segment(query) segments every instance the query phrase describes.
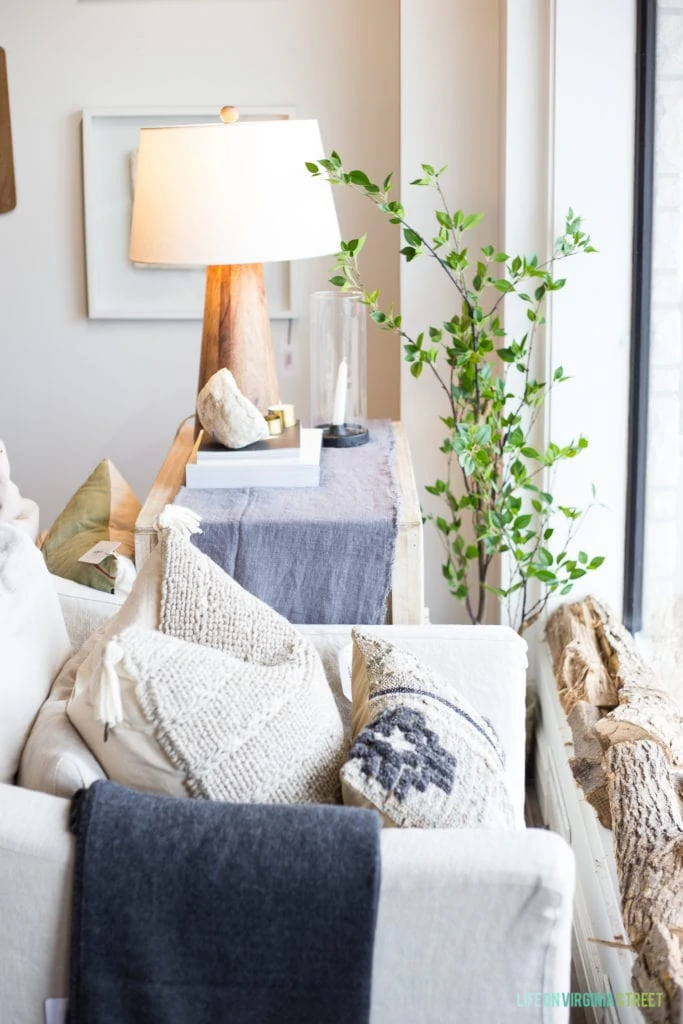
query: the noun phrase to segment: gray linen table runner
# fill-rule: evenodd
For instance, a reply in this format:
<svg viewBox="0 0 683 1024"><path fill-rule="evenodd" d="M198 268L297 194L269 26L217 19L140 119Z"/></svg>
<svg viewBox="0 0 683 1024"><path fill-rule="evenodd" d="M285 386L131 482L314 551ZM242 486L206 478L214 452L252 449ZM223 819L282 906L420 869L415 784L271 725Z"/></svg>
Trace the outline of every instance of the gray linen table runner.
<svg viewBox="0 0 683 1024"><path fill-rule="evenodd" d="M321 484L314 488L181 489L173 502L193 509L202 518L202 532L191 540L244 587L294 623L381 624L385 620L396 541L398 518L398 495L394 471L394 436L390 421L370 421L370 443L355 449L323 449L321 455Z"/></svg>

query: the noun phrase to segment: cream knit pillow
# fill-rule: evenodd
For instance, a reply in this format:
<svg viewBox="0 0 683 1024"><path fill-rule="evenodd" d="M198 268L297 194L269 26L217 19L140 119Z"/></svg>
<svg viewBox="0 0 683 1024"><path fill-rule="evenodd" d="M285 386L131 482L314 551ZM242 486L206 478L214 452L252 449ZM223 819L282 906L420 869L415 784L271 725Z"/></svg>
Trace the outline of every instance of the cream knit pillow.
<svg viewBox="0 0 683 1024"><path fill-rule="evenodd" d="M193 644L153 631L128 629L111 641L105 653L120 688L124 719L110 733L118 740L118 749L103 742L99 753L110 777L119 782L150 791L236 802L326 803L339 801L339 771L343 758L338 716L329 687L320 675L318 655L306 642L296 643L284 661L269 666L246 661L218 650ZM174 777L179 784L174 790L168 780Z"/></svg>
<svg viewBox="0 0 683 1024"><path fill-rule="evenodd" d="M106 627L102 642L80 669L66 713L111 779L139 788L177 795L231 793L223 799L291 800L295 802L335 802L339 797L338 771L344 756L343 724L315 648L284 618L250 594L193 545L181 529L163 529L160 544L142 568L127 601ZM169 726L172 702L176 701L178 715L191 721L194 739L201 732L219 734L225 744L238 743L253 760L246 773L251 781L242 792L229 778L205 777L196 765L205 763L203 751L192 746L179 721ZM229 708L232 702L249 719L262 723L248 745ZM173 670L170 641L149 632L157 630L184 642L175 652L184 671L180 677ZM263 757L284 773L278 782L272 772L258 782L254 767ZM226 680L226 690L205 689L208 664ZM215 750L226 770L235 770L236 761ZM281 687L278 702L271 696L271 686ZM237 697L240 686L255 692ZM218 650L229 656L229 662L217 658ZM278 743L283 747L282 757L275 756ZM200 708L196 702L199 691L204 693ZM312 773L311 751L317 763ZM214 707L206 703L211 692Z"/></svg>
<svg viewBox="0 0 683 1024"><path fill-rule="evenodd" d="M425 828L516 828L514 807L505 779L503 750L494 727L457 693L454 687L409 652L369 634L354 629L352 738L353 742L348 759L341 771L343 800L346 804L374 807L381 812L386 825Z"/></svg>

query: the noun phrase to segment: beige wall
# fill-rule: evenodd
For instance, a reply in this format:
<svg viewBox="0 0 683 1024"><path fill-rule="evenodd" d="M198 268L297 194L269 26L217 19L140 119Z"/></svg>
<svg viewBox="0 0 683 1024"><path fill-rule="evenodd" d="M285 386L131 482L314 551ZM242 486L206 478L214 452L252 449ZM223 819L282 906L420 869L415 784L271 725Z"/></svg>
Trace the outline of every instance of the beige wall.
<svg viewBox="0 0 683 1024"><path fill-rule="evenodd" d="M543 252L562 229L568 206L583 214L600 252L567 266L568 288L557 296L537 369L562 365L575 378L551 397L542 431L545 439L564 444L583 431L590 440L590 448L562 471L553 490L565 504L586 505L591 499L591 483L596 482L600 504L585 523L579 539L590 555L607 555L605 565L575 590L595 592L620 610L622 593L628 394L634 92L635 0L401 0L401 164L404 181L415 177L422 161L449 165L447 189L455 208L486 213L478 235L482 243L499 241L509 251ZM445 462L437 447L446 433L438 418L446 409L432 379L414 381L402 364L401 417L407 425L421 498L428 511L439 507L422 489L443 473ZM452 312L450 283L425 260L401 267L402 310L407 330L416 332ZM450 595L441 576L442 550L432 524L425 524L426 600L433 622L465 621L463 609ZM406 193L405 202L420 224L432 224L433 194L420 189ZM506 310L507 327L516 330L511 310Z"/></svg>
<svg viewBox="0 0 683 1024"><path fill-rule="evenodd" d="M401 0L401 123L402 153L401 172L405 182L419 176L421 162L450 166L442 181L455 209L486 214L475 235L481 246L500 237L502 209L501 166L504 84L502 69L502 21L499 0ZM444 474L444 458L437 448L447 433L437 417L447 414L437 385L428 374L414 381L405 362L402 367L401 418L407 425L420 497L426 510L436 511L439 503L424 493L424 486ZM401 267L401 297L406 329L412 334L453 315L453 289L445 275L437 274L431 260L423 259ZM462 606L452 598L440 573L443 552L433 524L425 524L426 601L433 622L466 621ZM434 194L428 189L404 189L404 205L419 227L433 228Z"/></svg>
<svg viewBox="0 0 683 1024"><path fill-rule="evenodd" d="M80 110L92 107L178 107L192 105L294 105L299 116L318 116L327 148L337 148L347 162L378 176L399 166L399 0L349 0L343 5L313 0L235 0L231 2L78 2L70 0L1 0L0 41L7 53L18 197L18 208L0 219L0 435L7 444L15 477L23 492L40 502L45 526L102 456L111 457L143 498L181 419L192 411L199 357L200 321L89 321L86 317L80 145ZM308 294L327 285L330 258L297 264L294 301L301 315L292 327L300 373L281 385L302 410L308 403ZM394 340L374 336L369 343L369 414L395 417L399 407L399 352ZM364 262L368 280L395 300L398 293L398 261L391 231L377 217ZM372 212L354 194L336 193L342 230L346 238L363 231ZM275 325L276 342L282 337L282 325Z"/></svg>
<svg viewBox="0 0 683 1024"><path fill-rule="evenodd" d="M634 0L350 0L342 6L323 0L234 0L230 2L79 2L68 0L1 0L0 30L8 56L19 208L0 219L0 426L21 490L40 501L45 525L100 457L111 456L143 497L179 420L192 411L199 350L200 322L87 321L86 315L78 112L83 108L223 104L294 105L300 115L319 117L326 145L375 178L398 168L407 182L418 173L421 160L450 165L446 186L457 207L486 212L479 240L505 239L512 247L540 247L540 233L553 236L569 203L585 215L601 254L571 267L570 287L555 305L547 362L566 365L576 380L552 401L546 431L559 441L585 429L592 443L561 486L563 496L581 501L594 480L605 508L597 510L585 532L586 549L610 556L591 586L619 607L622 571L631 209ZM427 381L410 378L396 339L374 335L369 343L369 403L371 415L392 416L400 414L408 428L421 498L430 507L423 487L442 472L438 397ZM367 287L380 287L388 301L398 296L399 273L395 230L356 195L336 192L344 236L370 231L364 267ZM401 266L401 307L410 330L450 314L450 291L435 279L426 262ZM302 314L292 329L300 374L287 382L288 394L304 408L308 397L306 308L310 291L326 286L330 261L323 259L296 267L295 302ZM429 523L425 531L427 603L436 622L463 618L440 576L441 550ZM406 189L403 198L419 226L429 222L432 207L428 193ZM528 107L539 82L546 83L548 102ZM524 18L536 31L518 31Z"/></svg>

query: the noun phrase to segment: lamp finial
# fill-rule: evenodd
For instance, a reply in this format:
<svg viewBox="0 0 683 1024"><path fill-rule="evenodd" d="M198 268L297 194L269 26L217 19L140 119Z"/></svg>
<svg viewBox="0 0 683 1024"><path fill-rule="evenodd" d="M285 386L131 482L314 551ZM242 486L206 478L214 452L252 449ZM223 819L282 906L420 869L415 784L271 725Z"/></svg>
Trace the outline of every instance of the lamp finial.
<svg viewBox="0 0 683 1024"><path fill-rule="evenodd" d="M222 107L219 114L221 121L225 124L231 124L236 122L239 118L239 111L237 107L227 105Z"/></svg>

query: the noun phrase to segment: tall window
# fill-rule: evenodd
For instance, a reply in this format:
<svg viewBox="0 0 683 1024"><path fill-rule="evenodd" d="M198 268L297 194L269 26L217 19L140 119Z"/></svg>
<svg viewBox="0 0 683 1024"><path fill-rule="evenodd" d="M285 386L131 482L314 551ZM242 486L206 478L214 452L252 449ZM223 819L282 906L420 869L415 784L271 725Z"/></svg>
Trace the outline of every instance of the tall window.
<svg viewBox="0 0 683 1024"><path fill-rule="evenodd" d="M663 682L674 691L683 707L683 0L640 0L639 25L636 197L635 212L633 343L631 407L630 520L628 538L625 618L630 628L642 632Z"/></svg>

